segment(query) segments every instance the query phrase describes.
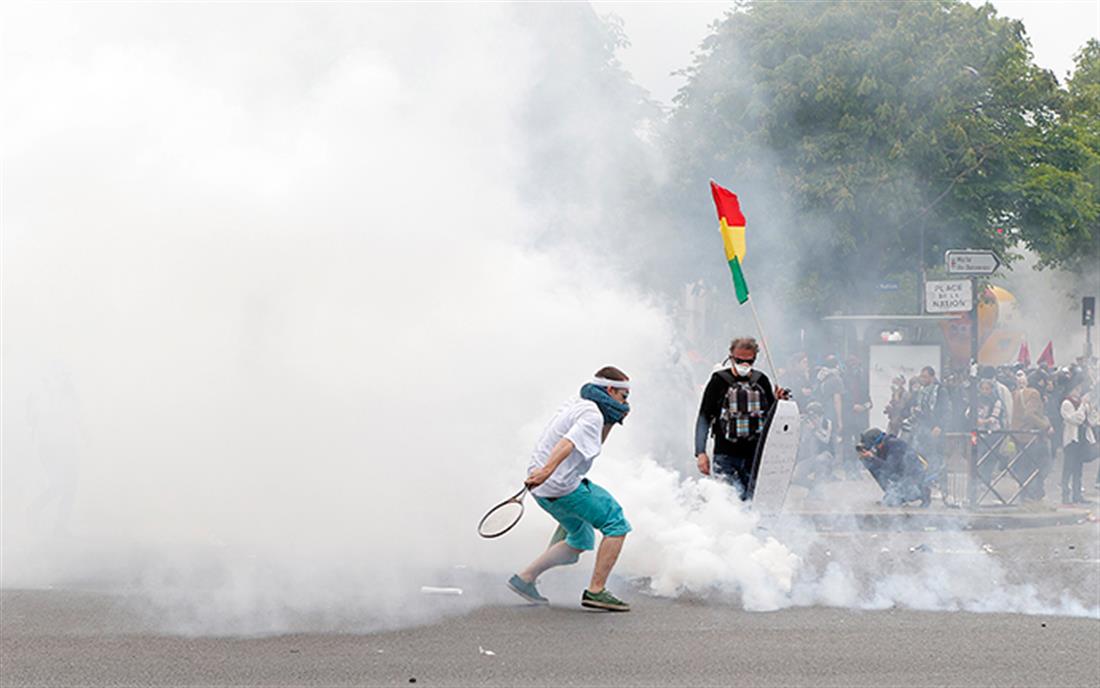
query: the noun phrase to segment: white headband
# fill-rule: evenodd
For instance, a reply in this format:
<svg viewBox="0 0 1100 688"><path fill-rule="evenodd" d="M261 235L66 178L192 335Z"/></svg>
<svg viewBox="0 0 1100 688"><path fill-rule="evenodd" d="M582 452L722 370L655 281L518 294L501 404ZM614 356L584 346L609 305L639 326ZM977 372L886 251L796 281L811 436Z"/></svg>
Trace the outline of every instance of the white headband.
<svg viewBox="0 0 1100 688"><path fill-rule="evenodd" d="M629 381L612 380L595 376L589 383L602 387L609 387L623 389L630 389L630 385Z"/></svg>

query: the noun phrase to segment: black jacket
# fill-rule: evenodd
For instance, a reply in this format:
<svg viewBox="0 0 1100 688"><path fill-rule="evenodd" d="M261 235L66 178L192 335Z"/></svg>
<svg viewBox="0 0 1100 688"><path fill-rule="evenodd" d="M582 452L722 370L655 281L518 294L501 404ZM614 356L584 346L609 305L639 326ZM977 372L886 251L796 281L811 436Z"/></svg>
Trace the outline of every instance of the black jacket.
<svg viewBox="0 0 1100 688"><path fill-rule="evenodd" d="M775 402L775 395L769 379L762 371L753 370L748 378L739 377L730 369L723 369L713 373L704 391L696 424L695 441L695 455L705 452L707 434L711 432L725 402L726 394L730 387L730 380L738 380L752 379L761 387L761 410L766 418ZM719 433L715 432L714 454L738 456L750 451L755 451L755 445L759 435L747 441L735 443L728 440Z"/></svg>

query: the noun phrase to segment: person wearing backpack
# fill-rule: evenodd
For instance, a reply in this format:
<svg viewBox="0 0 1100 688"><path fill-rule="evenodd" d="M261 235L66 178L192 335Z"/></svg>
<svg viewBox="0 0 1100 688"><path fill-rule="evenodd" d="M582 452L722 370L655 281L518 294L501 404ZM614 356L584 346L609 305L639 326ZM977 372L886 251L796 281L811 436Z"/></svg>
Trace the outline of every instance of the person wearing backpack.
<svg viewBox="0 0 1100 688"><path fill-rule="evenodd" d="M760 347L754 338L743 337L732 340L730 351L730 367L713 372L704 391L695 429L695 453L699 471L705 475L713 474L738 488L742 500L751 499L755 481L754 464L757 449L766 420L777 398L788 398L788 392L780 387L773 390L771 382L763 372L753 368ZM708 455L706 449L708 433L714 437L713 463Z"/></svg>

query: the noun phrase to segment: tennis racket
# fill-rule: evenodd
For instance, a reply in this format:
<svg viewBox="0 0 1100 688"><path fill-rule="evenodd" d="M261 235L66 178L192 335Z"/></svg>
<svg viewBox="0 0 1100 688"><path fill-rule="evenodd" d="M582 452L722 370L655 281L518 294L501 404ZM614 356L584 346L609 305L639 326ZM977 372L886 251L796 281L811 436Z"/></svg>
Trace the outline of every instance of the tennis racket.
<svg viewBox="0 0 1100 688"><path fill-rule="evenodd" d="M524 500L529 488L525 485L520 491L505 501L495 506L487 512L478 525L478 533L481 537L489 539L499 537L513 528L520 520L524 512Z"/></svg>

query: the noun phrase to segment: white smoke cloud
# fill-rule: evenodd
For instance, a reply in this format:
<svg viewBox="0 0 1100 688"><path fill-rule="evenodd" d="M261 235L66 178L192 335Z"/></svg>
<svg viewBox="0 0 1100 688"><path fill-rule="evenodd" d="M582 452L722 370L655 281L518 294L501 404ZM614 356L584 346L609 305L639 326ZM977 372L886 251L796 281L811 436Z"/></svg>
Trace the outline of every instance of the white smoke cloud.
<svg viewBox="0 0 1100 688"><path fill-rule="evenodd" d="M764 611L787 606L794 577L800 566L800 559L776 539L758 533L759 516L746 510L730 487L716 480L684 478L677 472L658 465L650 459L626 460L612 458L600 472L609 475L608 484L614 485L635 530L628 538L620 566L623 573L647 580L647 590L661 596L698 595L741 601L746 609Z"/></svg>
<svg viewBox="0 0 1100 688"><path fill-rule="evenodd" d="M29 10L11 47L5 229L4 586L91 582L140 587L171 607L181 629L225 632L281 630L306 615L359 611L365 625L421 613L405 594L416 579L469 556L477 515L521 479L533 421L600 366L612 361L636 372L660 366L671 335L664 314L590 258L539 252L521 241L540 227L513 185L523 137L514 116L526 94L526 41L507 8L435 8L425 22L424 13L377 7L246 9L209 6L184 10L68 8L56 36L49 31L57 9ZM83 439L62 458L44 445L58 400L71 401ZM73 488L38 505L59 481ZM52 369L72 386L47 384Z"/></svg>
<svg viewBox="0 0 1100 688"><path fill-rule="evenodd" d="M164 629L192 633L253 633L315 628L370 628L431 618L444 606L418 591L465 566L496 575L524 564L544 544L549 522L536 508L507 539L479 542L473 528L484 509L518 488L531 444L550 410L602 364L620 365L635 379L633 415L613 436L593 475L620 497L634 526L619 571L646 580L652 594L713 596L762 611L798 604L879 605L883 599L921 608L951 608L953 571L932 599L900 593L888 579L869 597L856 572L837 564L818 577L804 557L815 539L806 533L765 534L724 486L659 466L688 456L696 387L676 359L677 327L663 306L578 242L539 246L548 201L531 204L516 179L531 172L532 129L522 116L539 62L531 22L516 22L516 8L431 6L69 5L9 9L5 49L4 201L3 586L89 585L141 595ZM582 207L567 214L581 236L615 213ZM494 601L498 592L468 589L463 605ZM566 103L570 130L586 104ZM615 165L592 150L600 174Z"/></svg>

